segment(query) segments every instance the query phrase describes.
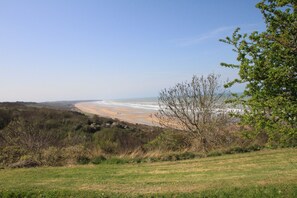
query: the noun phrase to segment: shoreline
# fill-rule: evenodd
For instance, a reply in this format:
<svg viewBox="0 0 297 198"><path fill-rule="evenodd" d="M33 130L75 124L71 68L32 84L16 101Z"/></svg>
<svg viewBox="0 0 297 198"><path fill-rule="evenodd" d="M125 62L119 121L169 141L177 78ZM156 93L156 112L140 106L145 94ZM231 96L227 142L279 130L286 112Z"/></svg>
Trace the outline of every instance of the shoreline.
<svg viewBox="0 0 297 198"><path fill-rule="evenodd" d="M134 124L142 124L152 126L159 126L157 118L155 117L155 113L157 113L157 111L144 109L129 107L117 106L113 106L95 103L96 102L80 102L75 104L74 103L74 107L85 113L88 113L100 116L105 117L116 119Z"/></svg>

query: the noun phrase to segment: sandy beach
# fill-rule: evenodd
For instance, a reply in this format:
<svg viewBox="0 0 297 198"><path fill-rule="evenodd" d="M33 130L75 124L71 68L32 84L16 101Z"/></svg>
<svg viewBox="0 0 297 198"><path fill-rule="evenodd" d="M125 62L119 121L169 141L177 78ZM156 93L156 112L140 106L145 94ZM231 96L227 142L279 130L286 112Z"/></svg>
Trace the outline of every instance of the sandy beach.
<svg viewBox="0 0 297 198"><path fill-rule="evenodd" d="M130 107L114 106L110 106L102 104L99 104L95 102L82 102L80 103L74 104L76 108L83 112L98 115L104 117L116 118L117 119L131 123L138 124L142 124L154 126L158 126L157 118L153 115L158 112L157 111Z"/></svg>

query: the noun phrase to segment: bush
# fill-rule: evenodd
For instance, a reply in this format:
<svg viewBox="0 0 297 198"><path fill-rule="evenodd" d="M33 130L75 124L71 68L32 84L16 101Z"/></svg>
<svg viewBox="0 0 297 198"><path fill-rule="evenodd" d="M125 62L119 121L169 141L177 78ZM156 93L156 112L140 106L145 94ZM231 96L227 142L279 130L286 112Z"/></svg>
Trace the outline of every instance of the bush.
<svg viewBox="0 0 297 198"><path fill-rule="evenodd" d="M6 146L0 150L0 164L4 165L4 166L12 164L18 162L22 156L26 154L26 151L23 149L17 146Z"/></svg>
<svg viewBox="0 0 297 198"><path fill-rule="evenodd" d="M264 146L256 145L252 145L247 148L250 152L253 151L258 151L264 148Z"/></svg>
<svg viewBox="0 0 297 198"><path fill-rule="evenodd" d="M224 155L223 154L221 151L213 151L208 153L207 152L207 157L212 157Z"/></svg>
<svg viewBox="0 0 297 198"><path fill-rule="evenodd" d="M153 150L158 149L156 150L171 151L176 151L184 149L188 146L189 146L189 142L185 134L183 134L177 131L165 131L159 135L153 140L146 145L145 144L145 148L149 150Z"/></svg>
<svg viewBox="0 0 297 198"><path fill-rule="evenodd" d="M47 149L43 150L41 155L42 161L44 165L53 166L60 166L64 164L65 157L62 155L62 151L59 149L55 147L50 147Z"/></svg>
<svg viewBox="0 0 297 198"><path fill-rule="evenodd" d="M190 152L184 152L186 153L182 153L179 155L179 159L181 160L192 159L196 157L196 155L194 153Z"/></svg>
<svg viewBox="0 0 297 198"><path fill-rule="evenodd" d="M131 162L127 159L121 158L113 157L109 159L104 162L104 163L109 164L123 164Z"/></svg>
<svg viewBox="0 0 297 198"><path fill-rule="evenodd" d="M22 156L18 162L14 163L9 165L10 168L27 168L39 166L41 165L41 162L38 160L33 156L29 155L24 155L26 156Z"/></svg>
<svg viewBox="0 0 297 198"><path fill-rule="evenodd" d="M83 165L84 164L88 164L90 162L90 158L89 158L86 156L80 156L77 158L77 162L78 164L82 164Z"/></svg>
<svg viewBox="0 0 297 198"><path fill-rule="evenodd" d="M234 147L229 149L224 152L224 154L228 154L243 153L255 151L258 151L264 148L263 146L257 145L249 145L251 146L243 147Z"/></svg>
<svg viewBox="0 0 297 198"><path fill-rule="evenodd" d="M11 117L10 113L6 111L0 109L0 130L4 128L8 125L12 118Z"/></svg>
<svg viewBox="0 0 297 198"><path fill-rule="evenodd" d="M197 155L191 152L185 152L183 153L176 153L165 155L160 158L161 161L174 161L183 160L192 159L196 157Z"/></svg>
<svg viewBox="0 0 297 198"><path fill-rule="evenodd" d="M87 155L87 151L83 145L74 145L76 146L71 146L64 148L62 148L61 153L62 151L63 158L64 158L66 162L64 163L68 164L72 164L77 163L77 158L78 160L79 156L83 156Z"/></svg>
<svg viewBox="0 0 297 198"><path fill-rule="evenodd" d="M48 119L50 120L46 120L44 124L46 129L48 130L52 129L56 129L60 127L61 125L59 120L55 119Z"/></svg>
<svg viewBox="0 0 297 198"><path fill-rule="evenodd" d="M140 163L144 160L140 158L139 158L134 158L131 162L136 163Z"/></svg>
<svg viewBox="0 0 297 198"><path fill-rule="evenodd" d="M95 144L99 145L100 148L106 153L116 153L118 150L119 145L119 141L117 137L116 136L117 133L115 129L111 129L107 128L100 131L101 132L97 132L94 134L94 138Z"/></svg>
<svg viewBox="0 0 297 198"><path fill-rule="evenodd" d="M101 141L99 145L102 150L106 153L117 153L118 149L118 143L116 142L114 142L110 140L104 140L106 141Z"/></svg>
<svg viewBox="0 0 297 198"><path fill-rule="evenodd" d="M103 155L99 155L101 156L98 156L92 159L91 162L94 164L99 164L106 160L106 159Z"/></svg>
<svg viewBox="0 0 297 198"><path fill-rule="evenodd" d="M229 154L242 153L249 152L247 148L241 147L234 147L230 149L226 151L225 150L225 154Z"/></svg>

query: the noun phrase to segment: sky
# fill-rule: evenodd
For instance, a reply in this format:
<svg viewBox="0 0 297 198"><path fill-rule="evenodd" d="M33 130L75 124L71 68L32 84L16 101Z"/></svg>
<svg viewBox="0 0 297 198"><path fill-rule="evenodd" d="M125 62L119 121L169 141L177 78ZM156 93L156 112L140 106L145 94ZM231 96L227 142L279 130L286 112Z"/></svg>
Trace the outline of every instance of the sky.
<svg viewBox="0 0 297 198"><path fill-rule="evenodd" d="M176 83L190 80L193 75L206 75L210 73L220 74L222 81L235 79L237 75L237 70L220 67L220 62L236 63L236 55L232 50L232 46L219 42L220 38L230 36L236 27L241 27L243 33L258 30L263 30L265 26L261 13L255 6L259 0L120 0L0 0L0 101L34 101L39 102L46 101L69 100L106 99L153 97L157 96L162 89L174 86ZM243 90L244 86L236 86L231 91L239 92Z"/></svg>

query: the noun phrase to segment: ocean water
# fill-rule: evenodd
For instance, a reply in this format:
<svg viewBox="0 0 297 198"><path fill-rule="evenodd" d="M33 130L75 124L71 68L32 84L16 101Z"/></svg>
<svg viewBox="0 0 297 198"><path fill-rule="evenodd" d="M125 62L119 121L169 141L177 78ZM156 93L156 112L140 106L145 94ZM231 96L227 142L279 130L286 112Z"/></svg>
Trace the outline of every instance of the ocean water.
<svg viewBox="0 0 297 198"><path fill-rule="evenodd" d="M150 98L139 98L127 99L107 100L98 101L96 102L97 104L106 106L111 107L125 107L134 108L140 110L154 111L158 111L160 107L159 106L157 97L152 97ZM214 111L217 113L219 113L223 111L225 112L242 113L244 109L237 107L226 106L226 108L224 109L215 109Z"/></svg>
<svg viewBox="0 0 297 198"><path fill-rule="evenodd" d="M150 97L152 98L143 98L123 99L111 100L107 100L97 101L96 103L100 105L108 106L113 107L126 107L138 109L147 110L157 111L159 110L158 99L156 98Z"/></svg>

